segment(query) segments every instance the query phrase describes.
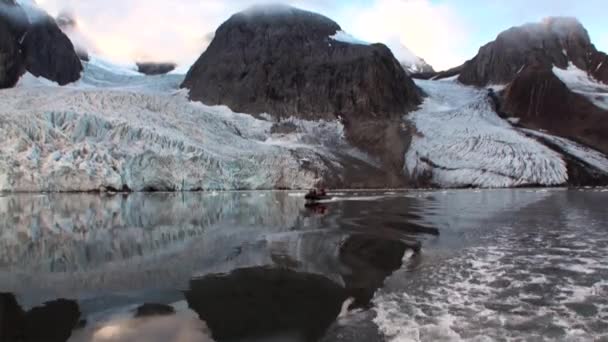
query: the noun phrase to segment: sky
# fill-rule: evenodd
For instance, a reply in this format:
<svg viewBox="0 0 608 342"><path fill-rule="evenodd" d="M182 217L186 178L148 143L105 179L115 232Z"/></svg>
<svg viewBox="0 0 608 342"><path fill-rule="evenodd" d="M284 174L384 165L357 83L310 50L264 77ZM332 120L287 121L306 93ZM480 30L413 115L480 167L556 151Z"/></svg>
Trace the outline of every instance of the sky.
<svg viewBox="0 0 608 342"><path fill-rule="evenodd" d="M337 22L344 30L360 39L372 42L381 42L396 50L401 43L437 69L442 70L459 65L475 55L480 46L494 39L498 33L510 27L530 22L536 22L547 16L573 16L578 18L588 30L593 41L600 50L608 51L608 27L605 23L605 16L608 11L608 0L364 0L274 0L273 3L285 3L324 14ZM232 14L260 2L259 0L37 0L38 4L54 16L63 11L69 11L75 16L79 24L81 33L78 39L91 50L116 62L126 63L136 61L171 61L182 65L192 63L202 53L209 42L210 34Z"/></svg>

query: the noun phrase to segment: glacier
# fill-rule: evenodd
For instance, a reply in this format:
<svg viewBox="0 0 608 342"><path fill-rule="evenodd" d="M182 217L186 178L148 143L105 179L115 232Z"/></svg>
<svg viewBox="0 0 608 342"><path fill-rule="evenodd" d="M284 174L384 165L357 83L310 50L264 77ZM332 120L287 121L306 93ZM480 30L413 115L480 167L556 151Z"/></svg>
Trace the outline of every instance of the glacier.
<svg viewBox="0 0 608 342"><path fill-rule="evenodd" d="M146 77L126 65L120 66L92 55L79 81L63 87L44 79L25 73L15 88L0 91L0 172L0 192L171 191L294 189L307 189L324 182L349 187L348 170L366 174L382 168L377 159L351 146L345 137L344 126L340 121L312 121L290 118L277 122L269 115L254 116L235 112L224 106L209 106L188 100L187 91L179 88L185 76L177 73ZM566 185L569 181L567 163L561 153L567 153L605 172L608 168L607 156L564 139L518 128L497 115L485 89L464 86L454 79L415 82L427 95L419 109L403 117L412 134L402 171L418 186L497 188L501 187ZM561 147L559 152L542 144L545 140Z"/></svg>
<svg viewBox="0 0 608 342"><path fill-rule="evenodd" d="M411 123L415 128L410 148L406 155L405 171L413 178L427 179L432 185L449 188L454 187L484 187L488 188L526 186L551 186L565 184L568 179L567 166L561 155L516 129L508 122L497 115L487 94L487 90L462 85L455 80L441 81L416 80L416 84L428 95L420 109L406 116L405 120Z"/></svg>
<svg viewBox="0 0 608 342"><path fill-rule="evenodd" d="M18 87L0 91L0 142L3 147L0 153L0 191L22 192L131 190L136 191L162 191L290 188L300 189L313 187L319 180L342 167L334 151L344 147L345 154L351 153L365 163L364 157L345 142L342 124L338 122L311 122L289 119L298 128L295 134L270 133L275 122L233 112L222 106L212 107L188 101L186 91L178 89L184 75L144 76L129 72L126 68L93 59L91 63L86 63L82 79L73 84L62 87L30 75L24 76Z"/></svg>

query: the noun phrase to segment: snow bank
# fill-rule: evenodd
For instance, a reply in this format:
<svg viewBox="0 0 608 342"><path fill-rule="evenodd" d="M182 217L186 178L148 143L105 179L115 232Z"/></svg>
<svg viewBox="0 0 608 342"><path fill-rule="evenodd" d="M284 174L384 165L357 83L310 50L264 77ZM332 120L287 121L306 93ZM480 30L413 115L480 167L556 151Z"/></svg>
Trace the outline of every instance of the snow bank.
<svg viewBox="0 0 608 342"><path fill-rule="evenodd" d="M370 45L370 43L359 39L343 31L338 31L333 35L328 38L333 39L333 40L350 44L361 45Z"/></svg>
<svg viewBox="0 0 608 342"><path fill-rule="evenodd" d="M188 101L185 92L177 88L184 76L177 75L147 76L118 74L94 62L86 64L83 77L78 83L65 87L56 87L41 82L33 86L25 81L22 87L0 91L0 143L3 147L0 153L0 191L88 191L108 189L158 190L239 189L309 188L331 169L339 170L340 166L323 141L306 140L312 133L297 137L295 145L270 143L274 135L270 132L273 122L256 119L249 115L233 113L225 107L211 107ZM329 130L334 132L330 143L345 144L340 134L340 124L336 123ZM327 123L305 123L310 129Z"/></svg>
<svg viewBox="0 0 608 342"><path fill-rule="evenodd" d="M567 69L562 69L555 66L553 68L553 73L573 91L587 97L597 106L608 111L608 85L600 82L594 79L586 72L580 69L571 62L570 63Z"/></svg>
<svg viewBox="0 0 608 342"><path fill-rule="evenodd" d="M566 166L560 155L547 147L517 131L507 122L503 120L494 112L487 96L486 91L464 86L455 82L415 81L429 95L420 109L405 117L414 124L417 131L413 137L410 149L407 153L405 171L414 177L429 177L434 184L444 187L461 187L465 186L488 187L508 187L528 185L557 185L566 183L568 178Z"/></svg>

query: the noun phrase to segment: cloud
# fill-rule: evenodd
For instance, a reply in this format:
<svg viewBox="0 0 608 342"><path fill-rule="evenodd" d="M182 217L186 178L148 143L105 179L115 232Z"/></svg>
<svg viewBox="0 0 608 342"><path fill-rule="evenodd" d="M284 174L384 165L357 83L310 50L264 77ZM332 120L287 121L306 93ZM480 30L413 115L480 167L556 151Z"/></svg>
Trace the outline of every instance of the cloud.
<svg viewBox="0 0 608 342"><path fill-rule="evenodd" d="M135 60L154 61L172 61L181 64L192 63L208 45L208 35L232 14L259 2L255 0L180 0L168 5L166 0L88 0L38 0L38 4L54 16L67 10L75 16L79 26L80 36L77 40L89 42L88 49L118 62L127 63ZM370 7L354 1L293 0L283 0L281 2L322 13L332 18L348 30L364 39L386 43L400 42L438 68L450 66L460 61L458 56L453 56L448 51L465 37L464 27L454 16L450 9L443 5L433 5L430 0L375 0Z"/></svg>
<svg viewBox="0 0 608 342"><path fill-rule="evenodd" d="M354 9L349 21L343 25L355 35L365 40L385 43L396 50L395 42L399 42L421 57L438 70L449 68L461 64L468 57L459 53L459 47L465 44L469 36L467 26L450 6L429 0L377 0L367 8Z"/></svg>
<svg viewBox="0 0 608 342"><path fill-rule="evenodd" d="M69 11L76 19L80 33L79 41L89 41L87 48L92 52L99 54L119 63L127 63L135 61L171 61L180 64L191 64L204 50L209 42L209 38L218 26L232 14L260 2L255 0L204 0L183 0L169 2L165 0L37 0L38 5L54 16L64 11ZM326 1L314 0L289 0L281 2L290 4L322 9L327 8Z"/></svg>
<svg viewBox="0 0 608 342"><path fill-rule="evenodd" d="M456 66L475 55L480 46L495 38L498 33L512 26L539 20L548 15L570 15L578 17L589 30L592 38L599 48L608 50L608 28L605 24L604 16L606 5L605 0L588 0L584 6L569 0L345 0L261 0L261 2L280 2L321 13L333 19L341 25L344 30L363 40L385 43L398 53L401 44L439 70ZM260 0L181 0L177 1L157 0L37 0L38 4L55 16L64 9L74 13L80 25L81 36L78 40L87 42L89 50L123 63L135 61L171 61L182 65L192 63L204 50L209 42L209 35L232 14L260 2Z"/></svg>

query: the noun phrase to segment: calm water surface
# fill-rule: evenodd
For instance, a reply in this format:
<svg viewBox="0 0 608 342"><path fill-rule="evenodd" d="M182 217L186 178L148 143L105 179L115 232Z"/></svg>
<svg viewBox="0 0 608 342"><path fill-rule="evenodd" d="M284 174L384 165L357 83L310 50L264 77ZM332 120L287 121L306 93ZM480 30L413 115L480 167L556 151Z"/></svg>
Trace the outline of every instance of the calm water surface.
<svg viewBox="0 0 608 342"><path fill-rule="evenodd" d="M83 194L3 195L0 202L0 340L36 340L42 336L48 341L113 341L138 339L142 341L417 341L555 341L608 340L608 190L532 190L520 189L473 191L354 192L334 193L334 199L308 209L301 193L273 192L101 195Z"/></svg>

